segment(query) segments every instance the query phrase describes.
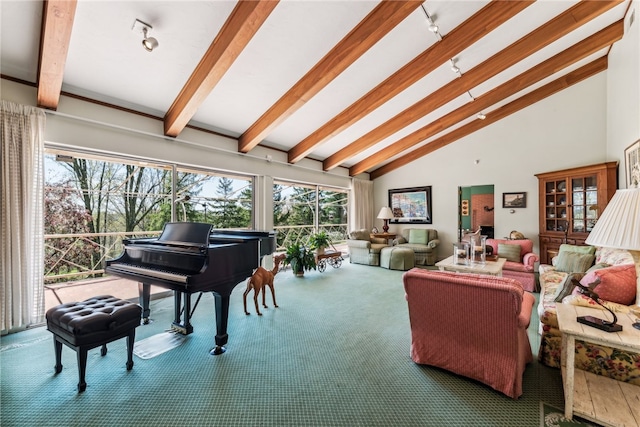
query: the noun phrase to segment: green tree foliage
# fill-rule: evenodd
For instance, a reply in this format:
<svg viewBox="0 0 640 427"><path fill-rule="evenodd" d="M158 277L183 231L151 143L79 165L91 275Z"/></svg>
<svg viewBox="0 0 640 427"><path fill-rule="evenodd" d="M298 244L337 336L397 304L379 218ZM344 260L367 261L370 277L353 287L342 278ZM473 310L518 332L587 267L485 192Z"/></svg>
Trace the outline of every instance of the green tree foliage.
<svg viewBox="0 0 640 427"><path fill-rule="evenodd" d="M235 194L237 190L234 190L233 185L234 181L226 177L220 177L217 186L217 196L212 203L213 213L212 225L216 228L245 228L250 225L251 217L251 211L243 207Z"/></svg>
<svg viewBox="0 0 640 427"><path fill-rule="evenodd" d="M72 183L67 181L54 186L46 186L44 190L44 213L46 220L44 224L44 234L76 234L91 233L92 215L85 209L82 195L74 189ZM60 238L48 239L45 248L45 275L56 275L77 272L84 266L94 265L100 254L100 246L90 239L78 239L70 237L68 238Z"/></svg>
<svg viewBox="0 0 640 427"><path fill-rule="evenodd" d="M316 192L314 188L297 186L292 189L292 194L289 201L291 208L289 219L289 225L311 225L315 224L315 216Z"/></svg>

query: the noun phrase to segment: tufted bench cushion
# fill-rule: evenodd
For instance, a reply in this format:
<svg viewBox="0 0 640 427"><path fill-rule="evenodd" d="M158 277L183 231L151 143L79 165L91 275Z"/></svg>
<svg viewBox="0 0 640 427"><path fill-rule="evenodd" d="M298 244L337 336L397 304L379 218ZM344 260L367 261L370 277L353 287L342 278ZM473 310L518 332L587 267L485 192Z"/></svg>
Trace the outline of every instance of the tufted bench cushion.
<svg viewBox="0 0 640 427"><path fill-rule="evenodd" d="M77 389L82 392L87 387L84 378L86 367L87 351L98 346L102 346L102 357L107 353L106 344L121 338L128 337L127 344L128 360L126 366L129 371L133 366L132 354L135 337L135 328L140 325L142 310L140 306L127 300L122 300L109 295L102 295L79 302L65 303L49 309L46 314L47 329L53 333L56 358L55 372L58 373L62 371L61 356L62 343L66 345L77 352L80 381Z"/></svg>

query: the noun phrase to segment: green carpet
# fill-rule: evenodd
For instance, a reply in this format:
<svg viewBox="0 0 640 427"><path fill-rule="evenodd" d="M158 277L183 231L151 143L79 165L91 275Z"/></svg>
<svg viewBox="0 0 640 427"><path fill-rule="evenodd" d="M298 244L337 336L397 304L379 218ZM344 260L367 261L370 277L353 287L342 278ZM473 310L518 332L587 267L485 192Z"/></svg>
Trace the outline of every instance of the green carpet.
<svg viewBox="0 0 640 427"><path fill-rule="evenodd" d="M410 334L407 309L400 272L343 262L341 268L308 272L304 278L295 278L290 270L279 273L274 280L279 308L273 309L269 296L262 316L244 314L242 304L243 285L237 286L232 295L229 319L227 353L217 357L208 354L214 343L215 328L213 298L209 293L202 298L193 318L194 331L180 346L146 361L134 356L135 367L127 372L125 339L110 344L107 356L101 357L99 348L89 351L85 392L78 395L76 353L64 346L62 358L63 371L55 376L53 337L44 327L2 337L0 352L1 372L0 422L2 426L379 426L540 426L540 401L562 408L563 402L560 372L533 362L524 374L524 395L515 401L481 384L432 367L415 365L409 357ZM152 301L151 324L137 328L136 341L162 333L172 322L173 298ZM535 313L529 332L534 355L539 345Z"/></svg>

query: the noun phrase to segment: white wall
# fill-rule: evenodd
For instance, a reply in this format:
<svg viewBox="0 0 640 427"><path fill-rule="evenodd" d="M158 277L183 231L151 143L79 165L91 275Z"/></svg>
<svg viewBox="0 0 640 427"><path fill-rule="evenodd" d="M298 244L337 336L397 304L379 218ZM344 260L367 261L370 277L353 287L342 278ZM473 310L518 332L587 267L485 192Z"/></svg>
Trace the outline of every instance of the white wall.
<svg viewBox="0 0 640 427"><path fill-rule="evenodd" d="M637 76L640 76L640 0L634 0L625 18L625 34L622 40L614 44L609 55L609 66L607 84L607 158L620 161L619 188L626 188L624 172L624 149L640 138L640 80ZM631 14L635 14L633 24L630 26Z"/></svg>
<svg viewBox="0 0 640 427"><path fill-rule="evenodd" d="M606 161L606 92L607 72L603 72L558 93L407 165L400 169L377 178L374 182L375 211L388 204L388 189L432 185L433 224L425 227L437 229L441 242L440 259L452 253L452 243L456 241L458 199L457 186L486 185L493 184L495 193L495 238L507 236L511 230L517 230L533 240L538 251L538 181L535 174ZM502 207L502 192L527 192L527 207L516 209L513 214ZM390 231L395 232L406 226L391 224Z"/></svg>

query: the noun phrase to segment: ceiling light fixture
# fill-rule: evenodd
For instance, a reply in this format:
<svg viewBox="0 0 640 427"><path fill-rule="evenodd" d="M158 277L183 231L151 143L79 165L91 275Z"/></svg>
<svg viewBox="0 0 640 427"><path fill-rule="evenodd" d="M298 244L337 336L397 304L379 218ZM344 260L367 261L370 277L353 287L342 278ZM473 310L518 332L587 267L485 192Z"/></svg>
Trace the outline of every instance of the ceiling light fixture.
<svg viewBox="0 0 640 427"><path fill-rule="evenodd" d="M428 30L436 35L440 41L442 37L439 33L439 27L435 22L434 20L429 14L423 4L421 6L425 14L427 21L429 25Z"/></svg>
<svg viewBox="0 0 640 427"><path fill-rule="evenodd" d="M131 30L141 33L143 36L142 44L145 49L150 52L159 46L158 40L153 37L149 37L149 34L153 27L145 22L136 19Z"/></svg>
<svg viewBox="0 0 640 427"><path fill-rule="evenodd" d="M451 64L451 71L455 72L453 73L461 74L459 66L458 68L454 59L452 59L450 60Z"/></svg>
<svg viewBox="0 0 640 427"><path fill-rule="evenodd" d="M478 112L477 117L480 120L484 120L486 119L486 115L483 113L479 113Z"/></svg>

